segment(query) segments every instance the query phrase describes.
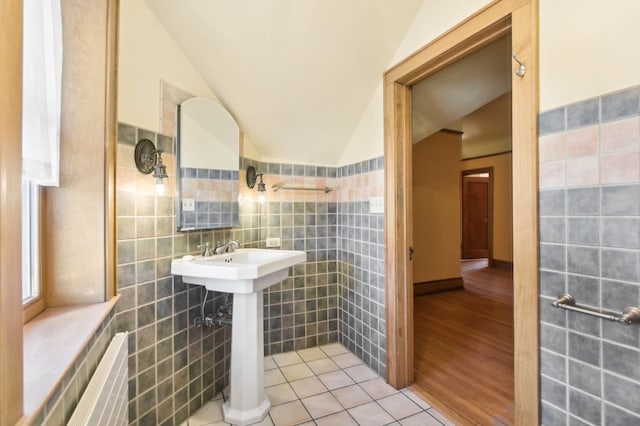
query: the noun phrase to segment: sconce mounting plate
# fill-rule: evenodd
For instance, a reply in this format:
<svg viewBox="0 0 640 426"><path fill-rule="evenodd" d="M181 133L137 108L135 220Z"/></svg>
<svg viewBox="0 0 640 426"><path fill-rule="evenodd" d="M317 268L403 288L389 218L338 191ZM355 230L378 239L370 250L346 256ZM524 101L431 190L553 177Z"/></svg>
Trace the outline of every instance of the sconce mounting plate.
<svg viewBox="0 0 640 426"><path fill-rule="evenodd" d="M257 174L256 169L252 166L248 166L247 168L246 177L246 181L248 188L252 189L255 185L257 180Z"/></svg>
<svg viewBox="0 0 640 426"><path fill-rule="evenodd" d="M156 161L156 148L152 141L148 139L141 139L136 145L134 153L134 157L136 166L139 172L145 174L149 174L153 172Z"/></svg>

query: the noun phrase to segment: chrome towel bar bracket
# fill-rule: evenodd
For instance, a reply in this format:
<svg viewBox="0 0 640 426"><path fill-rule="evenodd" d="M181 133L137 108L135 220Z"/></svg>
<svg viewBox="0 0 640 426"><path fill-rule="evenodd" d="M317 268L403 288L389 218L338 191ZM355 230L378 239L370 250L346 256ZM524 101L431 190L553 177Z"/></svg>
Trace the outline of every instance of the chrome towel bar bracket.
<svg viewBox="0 0 640 426"><path fill-rule="evenodd" d="M559 297L551 303L554 307L598 317L604 319L629 325L635 323L640 323L640 308L636 307L629 307L625 308L622 314L606 310L602 310L588 306L577 304L573 296L567 293Z"/></svg>

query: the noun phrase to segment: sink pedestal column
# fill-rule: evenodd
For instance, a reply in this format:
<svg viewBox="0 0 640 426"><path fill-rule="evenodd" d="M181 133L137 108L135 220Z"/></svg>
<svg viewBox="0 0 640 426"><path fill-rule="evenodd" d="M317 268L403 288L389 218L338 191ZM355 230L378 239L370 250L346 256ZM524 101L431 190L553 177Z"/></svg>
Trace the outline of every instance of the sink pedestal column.
<svg viewBox="0 0 640 426"><path fill-rule="evenodd" d="M232 341L230 375L230 396L223 406L224 419L227 423L242 426L257 422L263 419L270 410L271 405L264 391L264 355L263 332L263 290L251 293L237 293L233 295Z"/></svg>

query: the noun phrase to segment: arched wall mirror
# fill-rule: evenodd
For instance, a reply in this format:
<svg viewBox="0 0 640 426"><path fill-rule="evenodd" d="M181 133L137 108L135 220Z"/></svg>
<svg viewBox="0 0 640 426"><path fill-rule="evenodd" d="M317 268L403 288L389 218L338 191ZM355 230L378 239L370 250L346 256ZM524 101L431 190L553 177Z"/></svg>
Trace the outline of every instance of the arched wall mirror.
<svg viewBox="0 0 640 426"><path fill-rule="evenodd" d="M182 231L225 228L239 226L239 207L238 203L239 183L239 144L240 140L239 127L229 112L221 105L209 99L193 97L178 105L177 171L176 222L177 229Z"/></svg>

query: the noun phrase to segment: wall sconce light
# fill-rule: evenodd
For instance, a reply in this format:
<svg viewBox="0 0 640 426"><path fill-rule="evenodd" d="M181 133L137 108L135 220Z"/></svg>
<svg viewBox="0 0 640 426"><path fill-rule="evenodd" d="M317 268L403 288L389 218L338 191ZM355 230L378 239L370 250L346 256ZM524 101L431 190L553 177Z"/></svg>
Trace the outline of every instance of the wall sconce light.
<svg viewBox="0 0 640 426"><path fill-rule="evenodd" d="M165 185L163 179L168 177L161 155L163 150L157 150L152 141L148 139L141 139L136 145L134 153L135 164L139 172L145 174L149 174L153 172L153 176L156 180L156 193L159 195L163 195L165 191Z"/></svg>
<svg viewBox="0 0 640 426"><path fill-rule="evenodd" d="M266 191L266 186L263 181L263 173L257 173L253 166L249 166L247 169L246 179L247 185L250 189L253 189L259 176L260 180L258 183L257 191L259 192L258 199L259 203L262 204L266 201L265 193Z"/></svg>

